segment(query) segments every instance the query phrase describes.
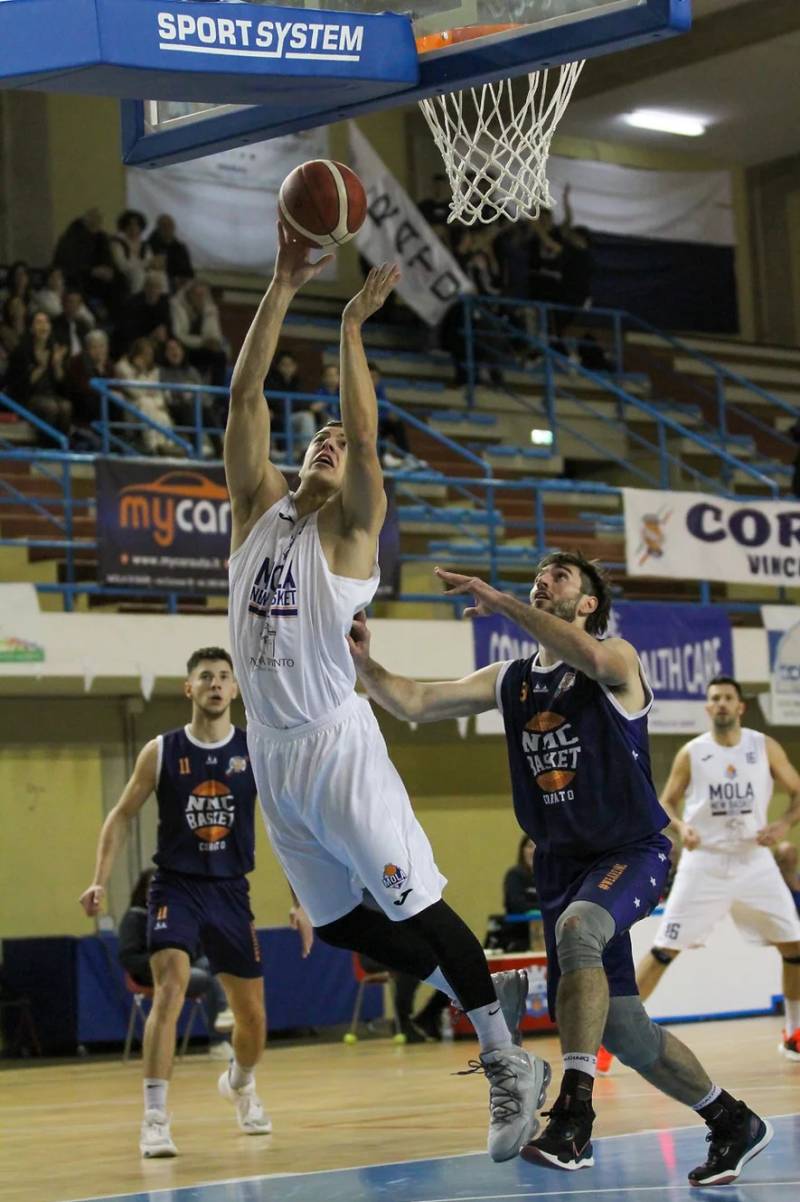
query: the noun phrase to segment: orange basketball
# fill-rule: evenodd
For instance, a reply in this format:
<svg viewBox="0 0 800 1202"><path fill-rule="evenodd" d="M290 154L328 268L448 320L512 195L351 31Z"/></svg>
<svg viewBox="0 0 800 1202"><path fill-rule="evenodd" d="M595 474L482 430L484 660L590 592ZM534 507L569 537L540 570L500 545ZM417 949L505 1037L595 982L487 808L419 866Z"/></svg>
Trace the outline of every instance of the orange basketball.
<svg viewBox="0 0 800 1202"><path fill-rule="evenodd" d="M341 163L329 160L312 160L300 165L285 178L281 186L278 199L281 219L305 240L319 247L341 245L349 241L363 225L367 212L367 198L363 183L353 170Z"/></svg>
<svg viewBox="0 0 800 1202"><path fill-rule="evenodd" d="M575 771L553 770L539 775L536 779L539 786L544 792L555 792L566 788L571 782L575 775Z"/></svg>
<svg viewBox="0 0 800 1202"><path fill-rule="evenodd" d="M541 733L557 729L565 720L562 715L556 713L551 711L544 711L531 718L526 724L526 729Z"/></svg>

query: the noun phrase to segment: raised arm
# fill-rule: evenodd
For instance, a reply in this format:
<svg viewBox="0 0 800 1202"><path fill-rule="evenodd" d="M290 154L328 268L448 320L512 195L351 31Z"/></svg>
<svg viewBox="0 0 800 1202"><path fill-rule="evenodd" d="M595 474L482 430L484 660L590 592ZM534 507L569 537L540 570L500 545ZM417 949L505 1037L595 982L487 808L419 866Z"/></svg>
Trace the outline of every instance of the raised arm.
<svg viewBox="0 0 800 1202"><path fill-rule="evenodd" d="M392 674L370 657L370 635L363 610L355 616L348 642L359 677L369 696L394 716L407 721L424 723L481 713L496 708L496 683L501 664L491 664L459 680L428 683L419 682L406 677Z"/></svg>
<svg viewBox="0 0 800 1202"><path fill-rule="evenodd" d="M284 320L292 299L301 286L316 276L332 258L330 254L313 263L308 259L312 247L288 234L284 226L278 222L278 251L273 279L260 304L238 356L231 381L230 402L225 436L224 455L227 484L231 498L233 519L232 551L244 540L253 522L287 490L286 480L270 461L270 431L269 410L264 395L264 380L272 362Z"/></svg>
<svg viewBox="0 0 800 1202"><path fill-rule="evenodd" d="M99 836L93 882L82 894L79 900L88 917L98 913L116 857L126 838L130 821L139 811L155 788L157 781L158 741L154 739L147 743L138 756L133 772L116 804L106 817Z"/></svg>
<svg viewBox="0 0 800 1202"><path fill-rule="evenodd" d="M381 307L401 276L395 264L385 264L371 269L361 290L347 305L342 316L340 347L340 402L342 421L347 447L347 455L341 497L345 532L364 532L372 542L380 530L385 515L386 501L377 443L378 431L378 411L374 388L368 367L362 339L362 324Z"/></svg>

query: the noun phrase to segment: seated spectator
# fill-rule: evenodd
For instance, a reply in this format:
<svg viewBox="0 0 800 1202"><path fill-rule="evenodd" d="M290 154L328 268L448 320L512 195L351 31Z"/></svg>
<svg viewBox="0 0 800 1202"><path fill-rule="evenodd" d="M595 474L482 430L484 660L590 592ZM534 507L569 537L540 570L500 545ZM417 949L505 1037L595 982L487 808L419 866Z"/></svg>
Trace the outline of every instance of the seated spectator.
<svg viewBox="0 0 800 1202"><path fill-rule="evenodd" d="M311 404L311 410L314 414L320 427L332 420L340 420L339 402L340 380L340 375L338 363L324 365L322 370L321 383L316 395L322 398L320 402Z"/></svg>
<svg viewBox="0 0 800 1202"><path fill-rule="evenodd" d="M148 921L147 894L155 870L147 869L140 874L131 896L129 908L122 917L119 927L119 961L134 982L147 988L152 988L153 980L148 949L147 930ZM191 959L190 973L185 995L189 999L202 998L209 1034L209 1052L212 1058L228 1060L234 1055L231 1046L224 1038L224 1034L232 1030L233 1019L224 990L217 977L212 974L208 960L198 947Z"/></svg>
<svg viewBox="0 0 800 1202"><path fill-rule="evenodd" d="M451 232L453 228L447 224L452 199L446 174L436 174L433 180L433 194L418 203L418 209L433 231L445 246L449 246L451 242Z"/></svg>
<svg viewBox="0 0 800 1202"><path fill-rule="evenodd" d="M172 317L169 297L166 289L164 272L150 270L145 273L143 288L126 299L120 309L118 321L118 331L114 345L124 347L140 337L148 338L163 348L172 333Z"/></svg>
<svg viewBox="0 0 800 1202"><path fill-rule="evenodd" d="M114 308L120 293L122 282L114 268L108 234L103 228L103 216L98 208L92 208L71 223L58 240L53 259L53 265L62 268L67 285L77 288L93 302L97 300L109 311Z"/></svg>
<svg viewBox="0 0 800 1202"><path fill-rule="evenodd" d="M171 290L175 292L195 276L188 246L176 237L176 227L174 218L166 213L157 218L154 229L147 241L149 248L153 254L162 258L164 262L164 269L168 277Z"/></svg>
<svg viewBox="0 0 800 1202"><path fill-rule="evenodd" d="M62 314L52 320L53 339L67 346L68 358L81 353L85 334L96 325L95 318L86 305L81 293L74 289L67 289L64 294Z"/></svg>
<svg viewBox="0 0 800 1202"><path fill-rule="evenodd" d="M203 427L210 426L219 430L224 429L225 413L224 399L207 394L190 391L170 391L165 393L166 404L177 426L189 428L182 431L184 437L192 438L196 429L197 403L200 402L200 422ZM165 343L159 368L159 378L162 383L173 385L189 384L202 386L204 382L198 371L187 361L185 348L178 339L170 336ZM208 457L221 451L221 439L213 440L207 435L204 440L204 454Z"/></svg>
<svg viewBox="0 0 800 1202"><path fill-rule="evenodd" d="M72 421L72 406L65 394L65 363L67 347L53 340L50 318L43 311L36 311L31 319L28 330L10 356L7 369L6 390L13 399L63 434L69 434Z"/></svg>
<svg viewBox="0 0 800 1202"><path fill-rule="evenodd" d="M285 394L303 393L305 389L299 375L299 366L295 357L290 351L285 350L277 353L264 381L264 391L270 393ZM293 442L294 457L299 460L316 432L317 426L315 415L310 409L293 407L290 411L290 420ZM286 449L285 403L280 395L267 397L270 414L271 433L276 435L280 446Z"/></svg>
<svg viewBox="0 0 800 1202"><path fill-rule="evenodd" d="M34 300L36 307L47 313L51 319L59 317L63 311L63 300L66 288L66 283L63 271L59 266L53 266L48 269L43 287L35 293Z"/></svg>
<svg viewBox="0 0 800 1202"><path fill-rule="evenodd" d="M66 375L66 392L73 405L73 417L75 425L85 430L101 418L101 406L99 394L89 385L92 378L115 379L115 369L111 359L108 335L103 330L93 329L86 333L80 353L69 359Z"/></svg>
<svg viewBox="0 0 800 1202"><path fill-rule="evenodd" d="M535 844L529 836L523 835L520 839L516 864L505 873L503 887L505 915L520 914L539 908L539 898L534 876L534 866ZM510 924L515 944L519 943L519 950L527 950L530 946L539 947L543 946L543 931L541 919L535 919L526 924Z"/></svg>
<svg viewBox="0 0 800 1202"><path fill-rule="evenodd" d="M27 329L27 313L25 303L21 297L9 296L4 303L0 320L0 348L7 355L11 354L25 334Z"/></svg>
<svg viewBox="0 0 800 1202"><path fill-rule="evenodd" d="M125 210L117 219L116 232L110 239L110 247L113 264L117 273L124 281L124 296L129 296L141 291L144 285L144 277L148 262L153 256L143 237L147 222L143 214L135 210Z"/></svg>
<svg viewBox="0 0 800 1202"><path fill-rule="evenodd" d="M411 454L409 449L405 425L399 417L379 410L379 445L382 450L382 465L391 470L403 467L416 466L418 462ZM373 362L369 362L368 367L375 391L376 399L379 404L388 400L385 385L382 380L379 367Z"/></svg>
<svg viewBox="0 0 800 1202"><path fill-rule="evenodd" d="M31 284L30 269L28 263L23 260L17 260L9 266L4 292L7 299L18 297L24 302L26 313L33 307L33 294Z"/></svg>
<svg viewBox="0 0 800 1202"><path fill-rule="evenodd" d="M139 338L134 341L127 354L118 361L115 368L116 376L121 379L146 382L155 385L159 384L159 369L155 363L155 347L149 339ZM163 390L154 387L145 389L124 389L124 395L142 414L169 430L174 428ZM149 425L144 425L140 438L143 449L151 454L178 455L182 453L178 445L165 434Z"/></svg>
<svg viewBox="0 0 800 1202"><path fill-rule="evenodd" d="M187 349L188 360L205 376L208 382L215 386L224 386L227 368L227 358L224 348L218 308L212 298L207 284L199 280L191 280L171 300L172 332Z"/></svg>

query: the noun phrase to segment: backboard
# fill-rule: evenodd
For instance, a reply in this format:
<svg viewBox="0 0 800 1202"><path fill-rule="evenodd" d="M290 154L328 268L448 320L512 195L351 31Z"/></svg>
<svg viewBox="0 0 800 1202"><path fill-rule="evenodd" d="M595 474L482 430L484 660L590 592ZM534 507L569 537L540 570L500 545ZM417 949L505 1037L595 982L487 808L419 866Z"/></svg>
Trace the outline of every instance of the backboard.
<svg viewBox="0 0 800 1202"><path fill-rule="evenodd" d="M691 0L293 0L277 8L260 0L8 0L0 5L0 86L113 95L123 98L123 154L126 162L144 167L185 160L249 142L263 140L498 79L514 77L540 67L592 57L683 33L691 24ZM469 28L468 40L441 37L444 32Z"/></svg>

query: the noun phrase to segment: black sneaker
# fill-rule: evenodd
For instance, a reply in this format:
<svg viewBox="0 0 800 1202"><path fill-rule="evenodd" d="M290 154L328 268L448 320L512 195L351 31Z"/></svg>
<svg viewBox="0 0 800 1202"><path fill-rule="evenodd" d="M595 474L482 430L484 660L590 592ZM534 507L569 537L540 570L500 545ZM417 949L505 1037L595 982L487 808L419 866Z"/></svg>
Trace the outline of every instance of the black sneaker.
<svg viewBox="0 0 800 1202"><path fill-rule="evenodd" d="M771 1124L754 1113L742 1101L738 1101L734 1110L728 1110L710 1124L709 1133L706 1138L710 1145L706 1162L691 1171L688 1176L690 1184L694 1186L726 1185L736 1180L745 1164L766 1147L773 1138L774 1132Z"/></svg>
<svg viewBox="0 0 800 1202"><path fill-rule="evenodd" d="M591 1135L595 1114L590 1102L559 1096L550 1111L543 1111L542 1115L550 1117L548 1123L542 1134L531 1141L520 1150L522 1158L532 1163L569 1171L592 1166L594 1162Z"/></svg>

